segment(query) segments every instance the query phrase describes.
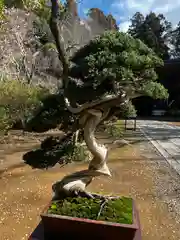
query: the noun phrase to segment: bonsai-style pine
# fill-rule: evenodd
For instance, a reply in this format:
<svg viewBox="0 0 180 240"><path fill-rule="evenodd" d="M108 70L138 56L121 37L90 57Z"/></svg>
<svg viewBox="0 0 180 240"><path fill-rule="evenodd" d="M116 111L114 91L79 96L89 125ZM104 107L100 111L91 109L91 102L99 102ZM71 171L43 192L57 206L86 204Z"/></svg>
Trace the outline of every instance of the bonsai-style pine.
<svg viewBox="0 0 180 240"><path fill-rule="evenodd" d="M51 30L54 37L60 60L62 64L63 68L62 78L63 84L56 99L51 99L50 103L51 107L51 115L44 110L41 116L44 114L44 118L54 117L56 119L55 124L61 124L61 128L64 132L73 134L77 137L79 129L84 132L84 140L90 152L94 156L86 170L74 173L57 182L53 186L53 190L55 194L54 199L58 199L62 196L82 196L90 198L99 197L86 191L86 187L90 184L94 177L103 175L108 177L112 175L107 165L107 158L108 152L105 146L98 143L95 137L95 132L98 125L107 119L109 119L119 112L125 110L132 99L140 96L147 95L157 99L163 99L169 97L166 89L160 84L156 82L157 77L155 68L163 64L162 60L149 48L139 40L118 31L108 31L89 42L89 44L77 50L75 54L70 58L67 53L64 47L63 38L61 35L61 30L62 24L58 9L58 0L51 0L52 6L50 25Z"/></svg>

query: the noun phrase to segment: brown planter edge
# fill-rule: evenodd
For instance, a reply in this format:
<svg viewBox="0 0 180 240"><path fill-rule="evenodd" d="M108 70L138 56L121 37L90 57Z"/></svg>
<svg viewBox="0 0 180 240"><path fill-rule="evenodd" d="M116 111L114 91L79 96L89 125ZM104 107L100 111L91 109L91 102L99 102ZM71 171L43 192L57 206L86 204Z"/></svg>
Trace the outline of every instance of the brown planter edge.
<svg viewBox="0 0 180 240"><path fill-rule="evenodd" d="M112 222L105 221L93 220L85 218L80 218L67 216L63 215L51 214L47 213L47 211L51 205L52 202L49 203L44 209L41 214L41 215L42 220L45 216L46 219L47 217L50 218L64 219L66 220L79 222L83 222L95 224L102 224L110 226L114 226L128 228L131 226L132 229L138 229L138 222L136 210L135 204L133 199L133 219L134 221L135 219L135 224L134 222L131 224L123 224Z"/></svg>
<svg viewBox="0 0 180 240"><path fill-rule="evenodd" d="M92 220L90 219L78 218L67 216L58 215L52 214L48 214L47 211L49 207L51 204L51 202L45 207L41 215L42 221L44 227L45 233L52 233L56 232L60 234L64 229L70 231L72 228L72 233L73 235L77 233L77 234L84 231L88 236L88 231L91 235L92 231L96 231L100 229L104 231L108 234L112 231L116 235L118 231L127 232L125 233L129 232L129 236L134 235L135 236L128 239L137 240L141 240L141 231L139 217L138 211L137 211L134 200L133 201L133 223L131 224L125 224L115 223L104 221Z"/></svg>

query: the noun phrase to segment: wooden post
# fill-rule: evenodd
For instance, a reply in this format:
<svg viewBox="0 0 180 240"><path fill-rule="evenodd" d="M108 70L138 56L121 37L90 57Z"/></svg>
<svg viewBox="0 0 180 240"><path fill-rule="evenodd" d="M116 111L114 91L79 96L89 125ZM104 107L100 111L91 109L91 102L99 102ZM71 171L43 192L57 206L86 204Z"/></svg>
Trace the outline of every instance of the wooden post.
<svg viewBox="0 0 180 240"><path fill-rule="evenodd" d="M134 119L134 131L136 131L136 116Z"/></svg>
<svg viewBox="0 0 180 240"><path fill-rule="evenodd" d="M127 129L126 130L127 125L127 119L125 119L125 132Z"/></svg>

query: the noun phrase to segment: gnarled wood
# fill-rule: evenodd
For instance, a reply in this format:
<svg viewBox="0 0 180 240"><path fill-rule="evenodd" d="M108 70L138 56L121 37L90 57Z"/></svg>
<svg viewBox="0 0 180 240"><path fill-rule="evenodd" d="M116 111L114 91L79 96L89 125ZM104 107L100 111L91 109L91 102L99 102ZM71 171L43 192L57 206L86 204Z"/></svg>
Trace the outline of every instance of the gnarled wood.
<svg viewBox="0 0 180 240"><path fill-rule="evenodd" d="M88 148L93 155L94 157L90 163L88 169L83 171L77 172L65 177L61 180L57 182L53 185L53 190L55 194L55 198L61 195L65 195L68 196L73 194L76 195L83 192L87 194L86 191L86 187L90 184L94 177L103 175L107 176L111 176L109 169L106 163L107 159L107 152L108 152L105 146L97 143L95 136L95 131L97 126L100 122L103 117L108 113L106 112L103 114L100 110L96 110L92 109L87 111L87 116L88 114L86 121L84 129L84 138Z"/></svg>
<svg viewBox="0 0 180 240"><path fill-rule="evenodd" d="M62 62L63 68L63 87L62 92L64 96L64 100L66 108L73 114L80 114L80 120L79 124L84 128L84 138L88 148L94 157L90 163L88 169L83 171L77 172L65 177L61 180L55 183L52 188L55 194L55 198L61 195L67 196L72 194L76 195L84 193L88 196L92 197L92 195L86 192L86 186L90 184L94 177L103 175L107 176L111 176L109 169L106 162L107 160L108 151L104 145L99 144L96 140L95 135L95 131L98 124L108 116L110 108L115 105L123 104L126 100L126 95L123 91L121 92L116 92L112 95L103 96L103 98L96 100L92 102L88 102L81 105L76 104L75 107L72 107L71 103L67 96L68 84L69 60L65 49L64 48L63 40L61 36L59 30L58 21L58 0L51 0L52 5L51 14L50 27L53 35L55 39L60 61Z"/></svg>

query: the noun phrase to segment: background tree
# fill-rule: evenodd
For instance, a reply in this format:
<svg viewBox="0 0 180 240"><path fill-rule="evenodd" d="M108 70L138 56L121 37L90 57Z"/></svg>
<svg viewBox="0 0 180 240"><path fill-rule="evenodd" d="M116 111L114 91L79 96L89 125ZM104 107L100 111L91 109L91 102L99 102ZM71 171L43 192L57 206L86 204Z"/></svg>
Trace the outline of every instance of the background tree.
<svg viewBox="0 0 180 240"><path fill-rule="evenodd" d="M157 55L164 59L168 59L170 57L168 44L170 39L171 29L172 31L171 23L167 21L163 15L161 14L157 15L153 12L149 13L145 18L141 13L137 12L133 17L131 20L132 23L128 31L128 33L132 35L134 37L138 38L145 43L148 47L152 48Z"/></svg>
<svg viewBox="0 0 180 240"><path fill-rule="evenodd" d="M107 150L105 146L101 145L96 142L95 133L96 128L100 123L113 116L115 111L122 108L132 99L142 95L148 95L157 98L165 98L169 95L162 85L156 82L157 76L154 68L163 64L162 60L157 57L155 53L139 40L128 35L117 31L108 31L93 40L88 44L77 51L72 58L69 58L65 48L62 36L60 35L61 23L58 18L59 10L57 1L52 1L52 12L50 22L50 27L55 40L60 60L62 64L63 68L62 78L63 82L62 88L59 93L59 97L56 103L61 113L62 129L66 132L70 131L74 133L82 129L84 132L84 139L88 148L94 157L91 161L87 170L71 174L53 185L53 189L57 198L60 194L71 195L80 195L92 197L93 196L85 191L86 186L91 182L94 177L103 175L110 176L110 172L106 163L107 159Z"/></svg>
<svg viewBox="0 0 180 240"><path fill-rule="evenodd" d="M145 20L144 15L139 12L136 12L132 18L131 19L131 24L128 30L128 34L129 32L133 37L138 38L140 39L142 36L143 29L142 29L144 21Z"/></svg>
<svg viewBox="0 0 180 240"><path fill-rule="evenodd" d="M178 58L180 57L180 22L179 22L176 28L174 28L176 29L172 31L172 41L171 41L173 48L172 53L173 57Z"/></svg>

